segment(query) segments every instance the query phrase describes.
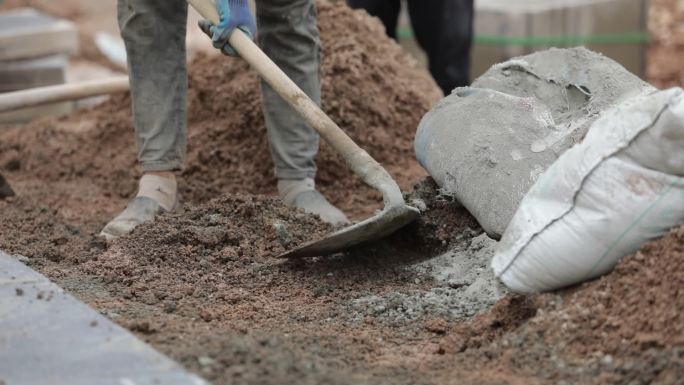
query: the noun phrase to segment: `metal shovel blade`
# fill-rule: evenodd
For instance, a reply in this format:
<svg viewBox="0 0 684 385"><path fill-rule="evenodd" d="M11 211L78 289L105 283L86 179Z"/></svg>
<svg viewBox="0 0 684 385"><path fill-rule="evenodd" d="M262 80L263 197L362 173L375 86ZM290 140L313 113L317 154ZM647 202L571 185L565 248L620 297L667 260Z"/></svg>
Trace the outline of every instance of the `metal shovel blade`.
<svg viewBox="0 0 684 385"><path fill-rule="evenodd" d="M330 255L336 253L365 242L382 238L393 233L399 229L415 220L420 216L419 210L405 204L400 204L386 207L380 212L374 216L363 221L332 233L319 240L307 243L297 248L279 255L279 258L299 258Z"/></svg>

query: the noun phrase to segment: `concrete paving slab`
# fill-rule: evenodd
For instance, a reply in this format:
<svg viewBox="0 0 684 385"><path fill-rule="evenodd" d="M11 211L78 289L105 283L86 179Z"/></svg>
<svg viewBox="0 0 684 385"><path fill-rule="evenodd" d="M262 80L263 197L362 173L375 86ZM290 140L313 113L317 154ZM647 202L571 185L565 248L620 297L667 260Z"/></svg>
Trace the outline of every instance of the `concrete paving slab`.
<svg viewBox="0 0 684 385"><path fill-rule="evenodd" d="M68 64L68 58L64 55L52 55L47 57L32 59L5 61L0 61L0 92L6 92L38 87L61 84L65 83L66 77L66 71Z"/></svg>
<svg viewBox="0 0 684 385"><path fill-rule="evenodd" d="M65 54L70 55L78 53L79 47L78 27L70 21L58 19L29 8L23 8L0 13L0 61L34 58L57 54Z"/></svg>
<svg viewBox="0 0 684 385"><path fill-rule="evenodd" d="M4 253L0 252L0 385L150 385L154 384L175 385L209 385L206 381L186 371L178 364L155 350L87 305L77 300L45 277Z"/></svg>

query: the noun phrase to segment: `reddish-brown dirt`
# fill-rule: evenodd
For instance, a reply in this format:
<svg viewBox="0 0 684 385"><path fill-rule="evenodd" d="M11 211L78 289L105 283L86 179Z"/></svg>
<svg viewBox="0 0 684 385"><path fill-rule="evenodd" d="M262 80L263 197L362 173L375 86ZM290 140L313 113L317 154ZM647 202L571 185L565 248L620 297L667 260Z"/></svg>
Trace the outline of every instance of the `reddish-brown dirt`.
<svg viewBox="0 0 684 385"><path fill-rule="evenodd" d="M135 191L136 166L128 97L118 97L101 106L62 118L38 121L25 126L0 129L0 172L10 180L18 195L0 201L0 248L35 268L102 313L190 369L217 384L575 384L681 384L684 377L684 293L684 227L644 247L603 278L562 292L528 297L507 296L491 309L471 319L449 319L427 312L409 322L390 324L353 306L357 298L395 293L423 293L436 287L431 277L411 266L482 232L472 217L448 197L439 194L433 182L420 183L408 200L422 199L427 209L421 220L387 240L352 250L347 255L290 262L272 258L285 248L330 230L309 215L286 208L273 198L272 168L266 146L257 79L239 60L202 57L192 67L190 78L190 143L187 169L182 174L184 209L146 225L108 247L96 234ZM423 176L412 157L412 136L418 121L438 94L428 75L381 34L380 23L343 7L321 4L320 14L324 45L324 109L390 170L407 190ZM359 184L328 148L322 148L319 184L334 201L358 217L378 207L378 195Z"/></svg>
<svg viewBox="0 0 684 385"><path fill-rule="evenodd" d="M680 0L650 0L649 27L651 38L651 43L648 53L648 78L656 87L665 88L675 86L682 86L684 82L684 68L680 65L684 59L684 3Z"/></svg>
<svg viewBox="0 0 684 385"><path fill-rule="evenodd" d="M560 293L528 297L510 297L499 302L490 313L482 315L469 324L455 326L439 346L458 363L465 357L479 357L474 373L497 371L496 378L507 378L503 383L558 383L609 384L681 384L684 377L684 298L684 227L679 227L662 239L644 245L640 251L621 262L614 272L600 279Z"/></svg>

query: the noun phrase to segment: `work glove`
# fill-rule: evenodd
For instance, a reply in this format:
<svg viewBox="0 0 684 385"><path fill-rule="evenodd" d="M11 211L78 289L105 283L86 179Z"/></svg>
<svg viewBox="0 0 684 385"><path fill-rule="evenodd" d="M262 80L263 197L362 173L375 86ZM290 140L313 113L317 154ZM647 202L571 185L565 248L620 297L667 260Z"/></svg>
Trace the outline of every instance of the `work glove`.
<svg viewBox="0 0 684 385"><path fill-rule="evenodd" d="M218 49L223 53L230 56L238 56L236 51L229 45L228 41L233 31L237 28L241 30L253 39L257 29L255 20L250 9L248 0L217 0L216 5L220 18L219 25L214 25L210 20L199 20L199 28L212 39L213 46Z"/></svg>

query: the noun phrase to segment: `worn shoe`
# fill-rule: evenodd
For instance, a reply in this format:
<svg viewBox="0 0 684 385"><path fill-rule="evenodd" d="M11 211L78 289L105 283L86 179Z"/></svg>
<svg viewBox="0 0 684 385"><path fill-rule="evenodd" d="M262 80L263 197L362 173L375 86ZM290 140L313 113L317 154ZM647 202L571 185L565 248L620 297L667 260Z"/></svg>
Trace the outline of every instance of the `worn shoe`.
<svg viewBox="0 0 684 385"><path fill-rule="evenodd" d="M351 223L343 212L333 205L319 192L315 188L315 183L313 179L308 178L301 180L278 180L278 189L280 197L286 205L300 208L309 213L318 215L325 222L335 225L342 225Z"/></svg>
<svg viewBox="0 0 684 385"><path fill-rule="evenodd" d="M140 182L138 195L128 204L125 210L107 224L101 232L100 236L104 237L107 241L111 241L117 238L130 233L138 226L143 223L154 220L155 217L161 213L173 211L176 207L178 203L177 192L177 187L175 179L165 178L154 175L144 175Z"/></svg>
<svg viewBox="0 0 684 385"><path fill-rule="evenodd" d="M143 223L154 220L157 215L165 212L158 202L150 198L144 197L136 197L128 204L125 210L107 224L101 232L100 236L104 237L107 241L111 241L122 236L130 233L138 226Z"/></svg>

